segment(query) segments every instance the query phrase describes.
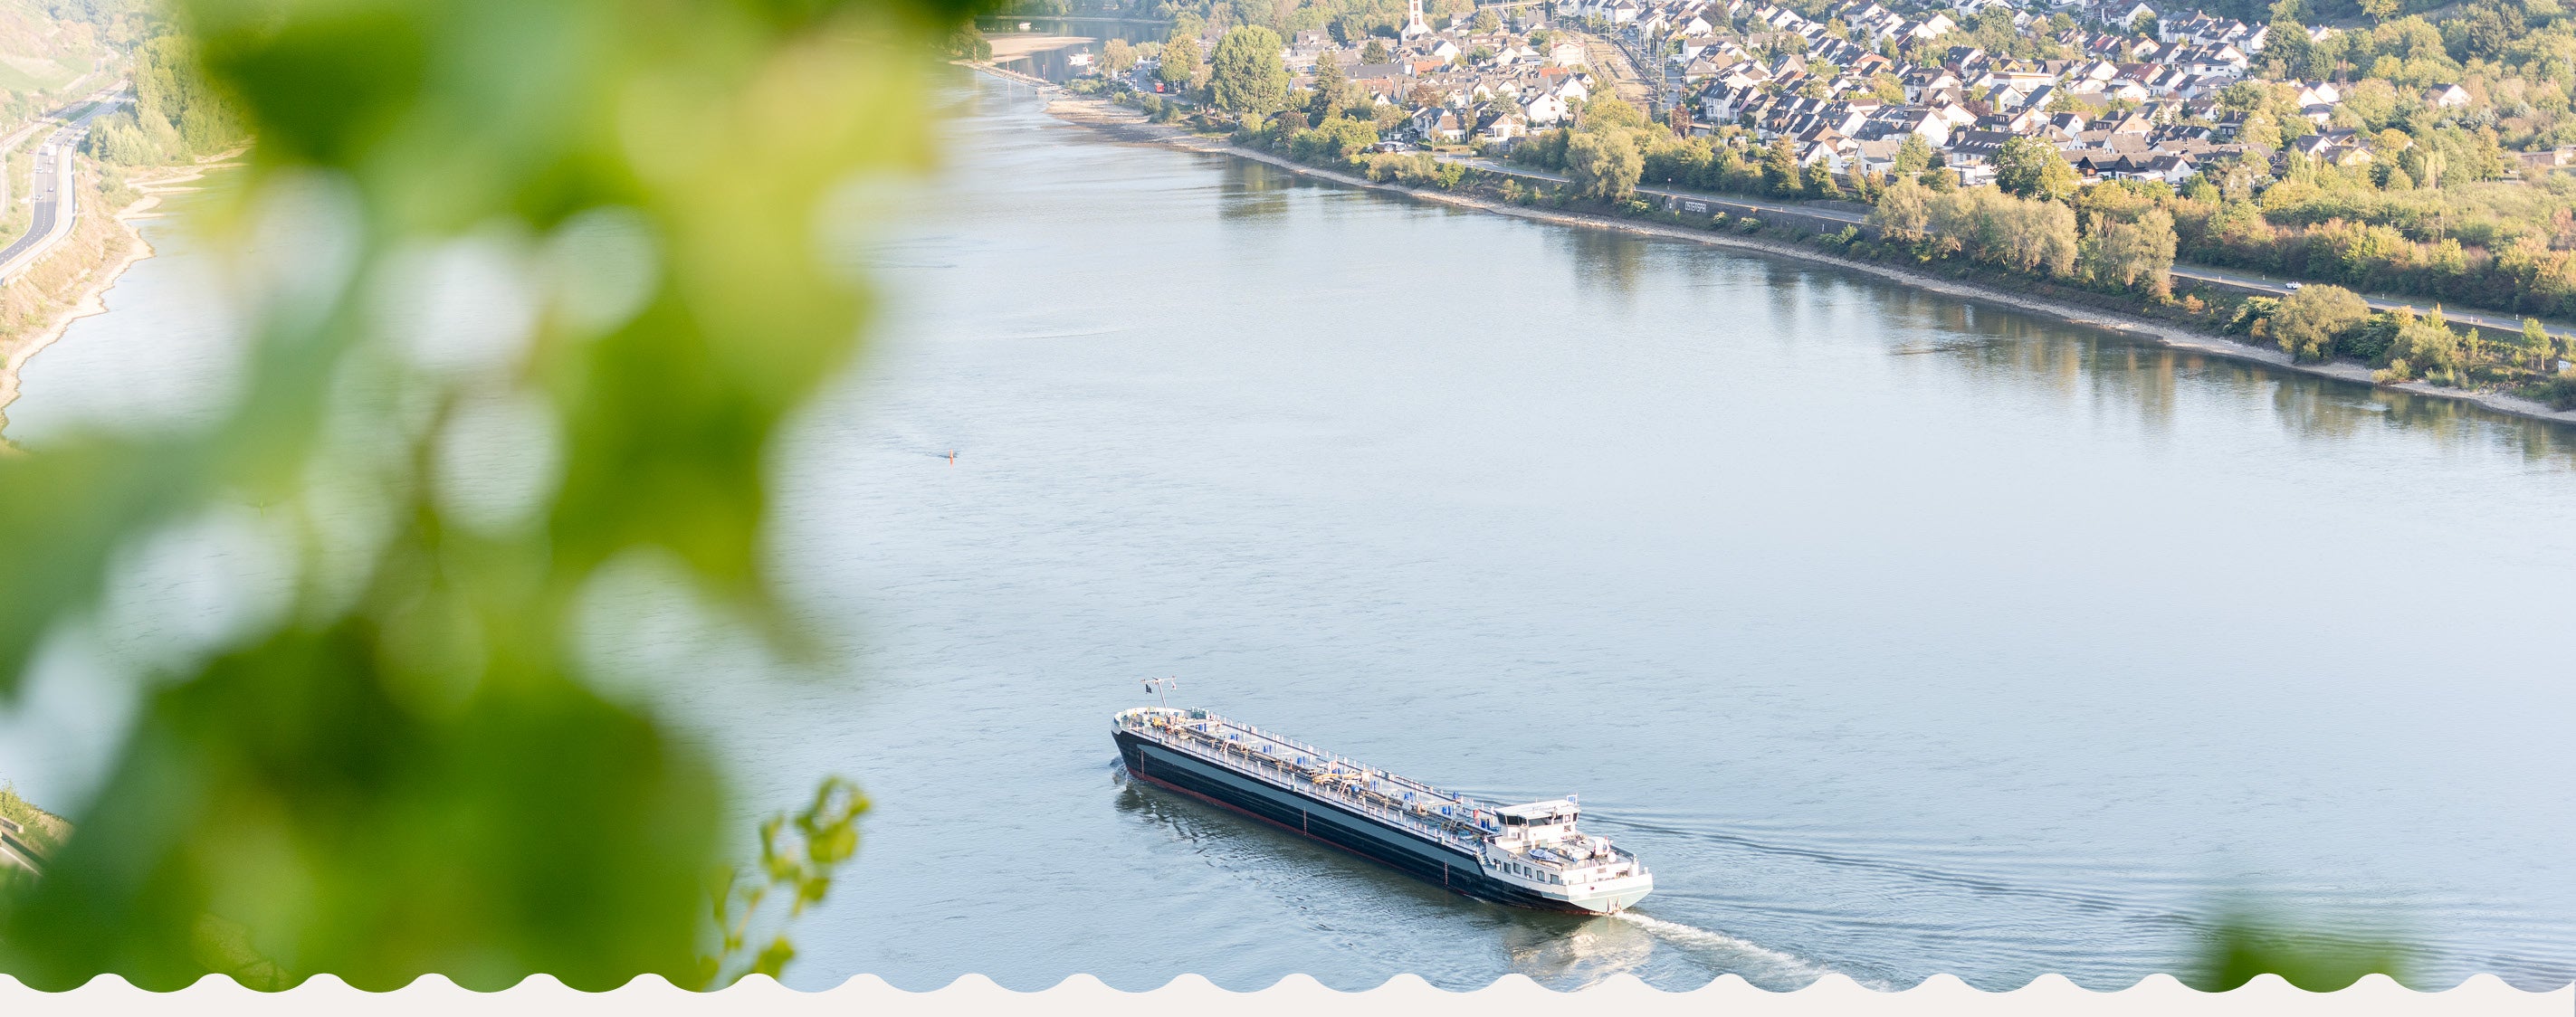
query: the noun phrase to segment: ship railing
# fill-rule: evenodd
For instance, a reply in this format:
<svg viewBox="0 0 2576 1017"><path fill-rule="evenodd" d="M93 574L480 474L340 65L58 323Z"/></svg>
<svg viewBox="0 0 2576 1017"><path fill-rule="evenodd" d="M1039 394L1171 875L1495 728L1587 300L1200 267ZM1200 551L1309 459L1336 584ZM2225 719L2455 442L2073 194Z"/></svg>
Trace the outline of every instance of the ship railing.
<svg viewBox="0 0 2576 1017"><path fill-rule="evenodd" d="M1193 718L1209 725L1232 728L1253 736L1300 752L1320 761L1344 766L1405 787L1410 790L1443 798L1453 803L1475 808L1476 804L1455 794L1412 779L1378 769L1293 738L1266 731L1245 723L1210 714L1203 718ZM1175 730L1188 730L1187 726L1175 724Z"/></svg>
<svg viewBox="0 0 2576 1017"><path fill-rule="evenodd" d="M1481 838L1471 839L1459 835L1458 828L1473 829L1462 824L1444 823L1403 810L1383 807L1336 787L1308 779L1290 763L1208 736L1204 732L1186 731L1219 747L1215 753L1184 740L1163 740L1164 745L1231 769L1277 780L1292 790L1347 805L1366 815L1389 820L1473 855L1481 847Z"/></svg>
<svg viewBox="0 0 2576 1017"><path fill-rule="evenodd" d="M1339 765L1403 787L1408 790L1442 799L1448 803L1473 809L1482 808L1480 804L1457 794L1332 753L1307 743L1212 714L1169 725L1165 729L1206 738L1221 745L1226 741L1200 729L1196 725L1228 728L1302 753L1320 762ZM1150 708L1137 708L1121 714L1120 721L1127 726L1142 729L1148 727L1143 717L1156 712Z"/></svg>

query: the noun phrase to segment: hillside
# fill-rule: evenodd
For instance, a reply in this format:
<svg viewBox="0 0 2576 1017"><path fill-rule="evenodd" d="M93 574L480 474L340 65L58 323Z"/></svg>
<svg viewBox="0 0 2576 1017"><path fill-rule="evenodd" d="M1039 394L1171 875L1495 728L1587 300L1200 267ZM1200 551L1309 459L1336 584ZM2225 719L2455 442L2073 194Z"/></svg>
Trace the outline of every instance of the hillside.
<svg viewBox="0 0 2576 1017"><path fill-rule="evenodd" d="M112 56L113 44L129 35L133 4L108 0L0 0L0 89L13 93L56 92L92 71Z"/></svg>

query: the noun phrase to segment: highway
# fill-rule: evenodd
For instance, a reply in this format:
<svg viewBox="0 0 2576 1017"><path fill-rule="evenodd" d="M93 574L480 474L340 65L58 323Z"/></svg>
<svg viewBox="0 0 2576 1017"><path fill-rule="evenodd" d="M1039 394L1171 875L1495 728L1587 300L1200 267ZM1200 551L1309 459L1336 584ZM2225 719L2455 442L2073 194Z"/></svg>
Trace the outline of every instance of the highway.
<svg viewBox="0 0 2576 1017"><path fill-rule="evenodd" d="M1730 195L1718 195L1639 186L1638 194L1709 202L1715 205L1781 213L1790 213L1860 225L1865 224L1866 215L1845 210L1793 202L1775 202ZM2279 296L2289 293L2289 282L2253 273L2177 263L2168 270L2174 279L2250 293ZM2523 327L2521 317L2443 308L2447 321L2518 335ZM1447 157L1446 161L1455 162L1484 172L1564 183L1569 180L1564 175L1510 166L1480 157ZM2417 304L2408 299L2379 295L2361 294L2373 310L2390 311L2403 307L2425 315L2434 305ZM2551 323L2546 326L2551 333L2563 335L2576 330L2565 324Z"/></svg>
<svg viewBox="0 0 2576 1017"><path fill-rule="evenodd" d="M20 839L27 832L21 825L11 820L0 818L0 866L14 866L33 874L41 875L44 865L44 856Z"/></svg>
<svg viewBox="0 0 2576 1017"><path fill-rule="evenodd" d="M31 179L32 212L27 232L0 252L0 284L14 278L67 235L78 214L76 194L72 187L73 151L93 120L120 105L124 98L112 88L90 97L87 108L67 123L63 123L43 142ZM49 121L41 121L26 128L32 130Z"/></svg>

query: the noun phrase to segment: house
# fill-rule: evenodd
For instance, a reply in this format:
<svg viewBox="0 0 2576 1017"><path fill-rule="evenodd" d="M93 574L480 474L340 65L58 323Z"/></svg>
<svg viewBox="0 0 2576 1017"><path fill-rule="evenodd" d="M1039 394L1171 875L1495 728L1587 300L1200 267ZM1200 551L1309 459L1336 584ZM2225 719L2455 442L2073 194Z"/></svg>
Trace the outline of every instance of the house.
<svg viewBox="0 0 2576 1017"><path fill-rule="evenodd" d="M1852 154L1852 160L1861 171L1874 174L1885 174L1893 172L1897 155L1902 148L1903 138L1893 136L1874 140L1857 141Z"/></svg>
<svg viewBox="0 0 2576 1017"><path fill-rule="evenodd" d="M2160 153L2151 157L2133 173L2132 178L2160 180L2169 185L2178 187L2199 173L2199 167L2187 153Z"/></svg>
<svg viewBox="0 0 2576 1017"><path fill-rule="evenodd" d="M1408 125L1416 135L1427 141L1433 140L1451 142L1462 141L1467 130L1456 111L1445 106L1434 105L1420 108L1408 119Z"/></svg>
<svg viewBox="0 0 2576 1017"><path fill-rule="evenodd" d="M1952 166L1980 166L1988 164L2007 142L2017 136L2006 132L1968 130L1953 134L1947 149Z"/></svg>
<svg viewBox="0 0 2576 1017"><path fill-rule="evenodd" d="M1941 13L1933 13L1920 21L1912 23L1900 33L1904 38L1920 41L1928 41L1949 33L1957 28L1957 23Z"/></svg>
<svg viewBox="0 0 2576 1017"><path fill-rule="evenodd" d="M1765 96L1758 87L1751 84L1725 87L1722 83L1711 87L1701 94L1701 119L1709 123L1735 123Z"/></svg>
<svg viewBox="0 0 2576 1017"><path fill-rule="evenodd" d="M2325 130L2287 143L2284 148L2323 161L2344 166L2365 165L2372 161L2372 155L2365 140L2358 131L2350 129Z"/></svg>
<svg viewBox="0 0 2576 1017"><path fill-rule="evenodd" d="M1534 126L1552 126L1560 122L1567 115L1568 107L1563 99L1549 92L1542 91L1534 94L1520 104L1522 115L1526 124Z"/></svg>
<svg viewBox="0 0 2576 1017"><path fill-rule="evenodd" d="M2426 103L2435 108L2455 108L2468 105L2472 100L2470 93L2458 84L2437 84L2427 89L2424 94Z"/></svg>

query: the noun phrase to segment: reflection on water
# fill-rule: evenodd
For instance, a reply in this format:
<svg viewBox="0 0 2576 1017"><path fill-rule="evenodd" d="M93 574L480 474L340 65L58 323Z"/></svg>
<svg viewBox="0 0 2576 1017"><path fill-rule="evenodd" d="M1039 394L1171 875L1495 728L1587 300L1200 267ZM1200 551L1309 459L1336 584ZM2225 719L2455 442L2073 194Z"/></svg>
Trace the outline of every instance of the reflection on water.
<svg viewBox="0 0 2576 1017"><path fill-rule="evenodd" d="M1546 985L1564 987L1590 986L1616 974L1634 974L1643 967L1658 945L1654 936L1638 924L1609 917L1550 916L1558 921L1521 923L1506 929L1500 940L1513 970Z"/></svg>
<svg viewBox="0 0 2576 1017"><path fill-rule="evenodd" d="M1254 222L1281 217L1289 209L1289 189L1299 186L1316 186L1309 181L1268 164L1246 159L1224 159L1219 161L1219 192L1223 199L1218 208L1221 219L1230 222Z"/></svg>
<svg viewBox="0 0 2576 1017"><path fill-rule="evenodd" d="M1079 36L1095 40L1033 52L1015 59L997 60L996 66L1061 84L1093 68L1073 61L1076 54L1097 55L1104 41L1115 38L1135 43L1164 40L1170 32L1169 22L1096 18L1061 18L993 16L977 19L978 27L997 43L1008 43L1005 37L1018 34L1062 37Z"/></svg>

